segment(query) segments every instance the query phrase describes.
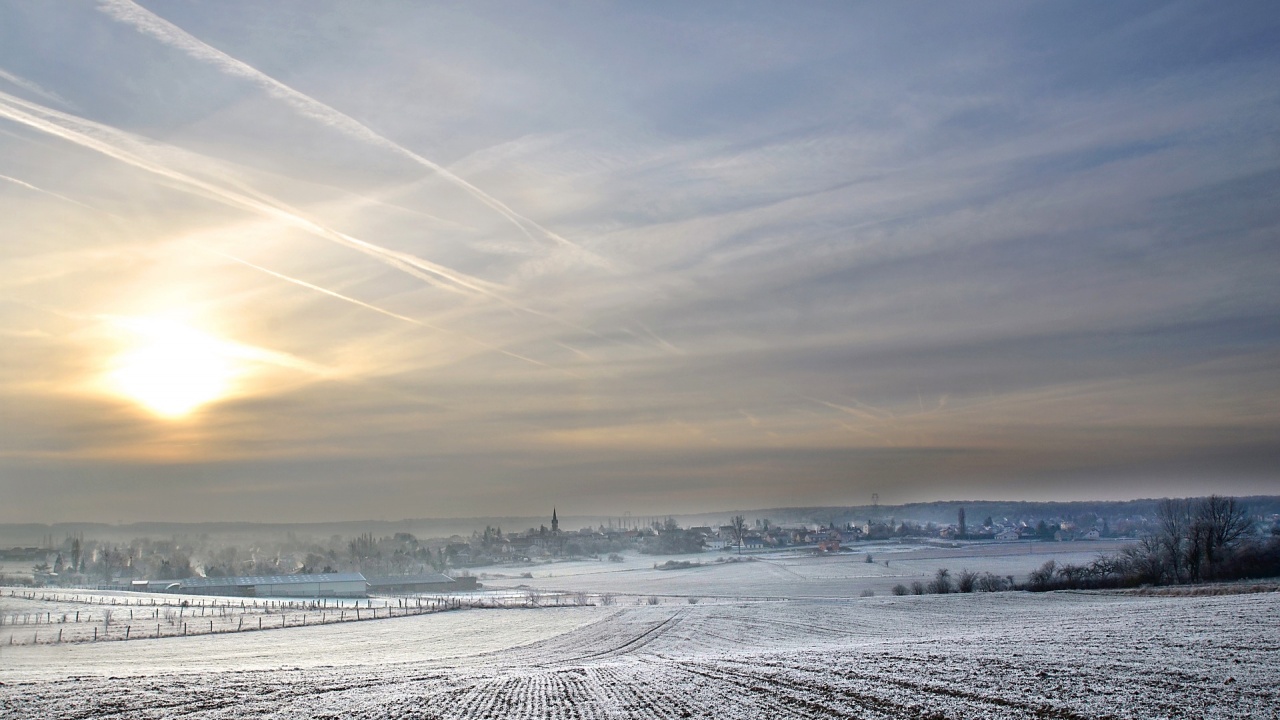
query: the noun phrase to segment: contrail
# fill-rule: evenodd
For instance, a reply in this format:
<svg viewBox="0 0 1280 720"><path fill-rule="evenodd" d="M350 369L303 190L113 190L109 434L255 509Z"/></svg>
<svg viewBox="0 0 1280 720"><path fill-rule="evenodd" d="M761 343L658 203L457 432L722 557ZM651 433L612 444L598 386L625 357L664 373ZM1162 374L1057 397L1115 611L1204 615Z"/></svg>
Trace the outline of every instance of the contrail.
<svg viewBox="0 0 1280 720"><path fill-rule="evenodd" d="M401 315L385 309L307 282L255 264L241 258L215 250L208 250L207 252L232 261L285 281L359 306L402 321L429 328L439 330L441 329L429 324L407 316Z"/></svg>
<svg viewBox="0 0 1280 720"><path fill-rule="evenodd" d="M805 399L854 416L878 423L887 423L889 420L873 413L857 408L838 404L807 396L800 396Z"/></svg>
<svg viewBox="0 0 1280 720"><path fill-rule="evenodd" d="M99 212L119 218L120 217L115 215L65 196L39 187L27 182L5 175L0 174L0 179L15 184L33 191L47 195L95 212Z"/></svg>
<svg viewBox="0 0 1280 720"><path fill-rule="evenodd" d="M503 287L406 253L395 251L356 238L309 219L279 200L251 189L232 190L181 172L115 144L123 142L151 155L164 146L143 143L117 129L65 113L0 92L0 116L82 146L173 181L186 190L213 200L275 219L346 247L356 250L442 289L483 296L510 308L541 317L566 327L602 338L593 330L510 300L498 291Z"/></svg>
<svg viewBox="0 0 1280 720"><path fill-rule="evenodd" d="M431 170L449 182L461 188L504 217L532 241L536 241L529 228L534 228L551 240L589 256L598 264L608 265L607 261L516 212L502 202L440 165L383 136L355 119L279 81L248 64L211 46L130 0L101 0L101 9L111 17L186 53L191 56L214 65L224 72L250 81L274 97L285 102L305 116L350 136L393 152Z"/></svg>
<svg viewBox="0 0 1280 720"><path fill-rule="evenodd" d="M655 333L646 325L642 322L637 321L638 326L657 343L661 347L674 354L680 355L684 355L685 351L675 346Z"/></svg>
<svg viewBox="0 0 1280 720"><path fill-rule="evenodd" d="M69 102L57 94L47 90L39 85L33 82L12 74L0 68L0 79L15 85L46 99L67 107L72 106Z"/></svg>
<svg viewBox="0 0 1280 720"><path fill-rule="evenodd" d="M210 250L208 252L282 280L361 307L401 321L407 322L424 328L461 338L487 350L538 366L551 369L558 369L529 357L508 351L465 334L452 331L434 324L396 313L377 306L302 280L265 268L235 256L218 251Z"/></svg>
<svg viewBox="0 0 1280 720"><path fill-rule="evenodd" d="M146 170L176 183L187 190L228 205L267 216L368 255L443 289L472 292L490 298L510 307L545 317L551 316L507 299L497 292L498 285L459 272L406 253L391 250L340 232L309 219L279 201L251 190L237 191L185 174L112 143L103 137L139 144L118 130L32 103L0 92L0 116L96 151L130 165Z"/></svg>

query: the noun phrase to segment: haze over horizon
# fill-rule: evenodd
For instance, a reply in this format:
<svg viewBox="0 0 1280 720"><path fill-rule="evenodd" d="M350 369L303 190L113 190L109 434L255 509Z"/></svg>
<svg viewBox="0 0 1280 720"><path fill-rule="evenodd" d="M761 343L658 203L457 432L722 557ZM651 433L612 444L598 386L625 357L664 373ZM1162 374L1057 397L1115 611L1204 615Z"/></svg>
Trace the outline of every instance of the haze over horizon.
<svg viewBox="0 0 1280 720"><path fill-rule="evenodd" d="M1280 14L1272 3L1130 3L1089 9L1066 3L559 4L551 5L190 1L0 3L0 522L285 521L533 516L554 504L572 515L689 514L732 508L883 504L962 498L1083 500L1280 492Z"/></svg>

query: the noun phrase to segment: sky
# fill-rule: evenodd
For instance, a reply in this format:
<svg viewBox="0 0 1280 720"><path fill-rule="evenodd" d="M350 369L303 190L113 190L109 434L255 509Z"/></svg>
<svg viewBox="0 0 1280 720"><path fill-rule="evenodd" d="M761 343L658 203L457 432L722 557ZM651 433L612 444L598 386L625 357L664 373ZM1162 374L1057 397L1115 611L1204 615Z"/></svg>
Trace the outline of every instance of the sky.
<svg viewBox="0 0 1280 720"><path fill-rule="evenodd" d="M303 521L561 514L659 514L739 508L983 499L1098 499L1280 492L1280 10L1272 2L972 3L495 3L2 0L0 25L0 522Z"/></svg>

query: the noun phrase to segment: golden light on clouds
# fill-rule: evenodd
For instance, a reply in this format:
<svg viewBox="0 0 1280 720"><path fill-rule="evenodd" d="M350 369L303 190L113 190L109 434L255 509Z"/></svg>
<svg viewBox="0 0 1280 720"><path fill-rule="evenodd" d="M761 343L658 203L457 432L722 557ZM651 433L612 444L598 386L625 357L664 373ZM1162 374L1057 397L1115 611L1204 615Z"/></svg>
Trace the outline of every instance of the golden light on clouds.
<svg viewBox="0 0 1280 720"><path fill-rule="evenodd" d="M374 14L322 3L301 17L274 3L249 3L233 28L218 4L0 3L0 176L0 522L114 519L326 519L404 514L475 516L520 513L529 495L577 494L603 512L672 512L683 503L845 504L897 486L919 498L1052 495L1061 487L1143 497L1169 495L1172 478L1202 492L1249 493L1280 474L1280 245L1275 239L1280 44L1255 43L1271 16L1188 3L1150 23L1141 9L1106 18L1133 31L1102 36L1088 22L1064 29L1050 12L920 24L855 8L743 12L731 34L708 12L638 11L623 22L596 13L587 44L547 43L535 31L584 21L570 10L525 15L407 3ZM1187 36L1209 37L1194 63L1178 50ZM635 59L665 52L637 80ZM208 506L213 486L228 488L226 505ZM689 42L670 43L671 22Z"/></svg>
<svg viewBox="0 0 1280 720"><path fill-rule="evenodd" d="M314 363L290 354L243 342L204 328L208 325L176 313L160 316L102 316L107 333L98 340L114 347L101 362L90 392L124 400L161 419L175 421L193 418L210 406L236 398L265 396L289 392L313 382L346 377L349 373Z"/></svg>
<svg viewBox="0 0 1280 720"><path fill-rule="evenodd" d="M182 418L209 404L224 398L232 391L235 380L243 371L236 359L237 346L174 321L152 318L119 319L116 324L134 336L134 345L115 357L107 377L107 384L113 392L136 403L155 415L170 419Z"/></svg>

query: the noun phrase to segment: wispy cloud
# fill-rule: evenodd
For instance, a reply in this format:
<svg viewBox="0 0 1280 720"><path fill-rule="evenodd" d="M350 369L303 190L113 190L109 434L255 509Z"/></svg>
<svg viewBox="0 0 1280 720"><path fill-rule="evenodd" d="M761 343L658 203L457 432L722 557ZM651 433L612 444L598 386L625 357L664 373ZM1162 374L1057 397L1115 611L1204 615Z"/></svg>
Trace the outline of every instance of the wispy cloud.
<svg viewBox="0 0 1280 720"><path fill-rule="evenodd" d="M394 152L430 170L470 193L483 203L506 218L531 240L536 240L535 234L580 251L577 245L516 212L500 201L443 167L379 134L353 118L271 77L251 66L203 42L171 23L129 0L103 0L101 7L108 15L183 51L200 60L213 64L224 72L250 81L310 118L372 145ZM595 262L603 262L598 256L589 255Z"/></svg>
<svg viewBox="0 0 1280 720"><path fill-rule="evenodd" d="M472 337L451 331L437 325L405 316L299 279L282 274L228 254L214 251L217 255L255 270L292 284L311 290L410 324L460 338L486 350L496 352L520 361L541 367L551 367L545 363L508 351Z"/></svg>
<svg viewBox="0 0 1280 720"><path fill-rule="evenodd" d="M27 4L0 9L6 37L0 56L0 416L0 478L32 478L66 488L92 463L103 485L161 468L245 489L244 478L273 478L261 488L323 486L332 501L400 515L523 512L529 496L571 498L588 510L668 512L684 501L712 510L728 495L736 506L994 495L1167 494L1154 477L1229 492L1275 482L1280 333L1280 229L1276 13L1249 3L1225 12L1208 1L1083 15L1063 6L983 4L918 13L893 6L745 6L732 19L699 5L630 8L311 4L245 4L230 24L221 5L105 0L97 5ZM125 342L99 319L174 313L197 319L210 335L326 370L280 372L180 423L163 424L122 400L84 390ZM157 516L182 507L122 491L100 495L119 517Z"/></svg>
<svg viewBox="0 0 1280 720"><path fill-rule="evenodd" d="M87 209L101 212L96 208L55 192L44 189L19 179L4 175L0 175L0 180L8 182L41 194L56 198L65 202Z"/></svg>

